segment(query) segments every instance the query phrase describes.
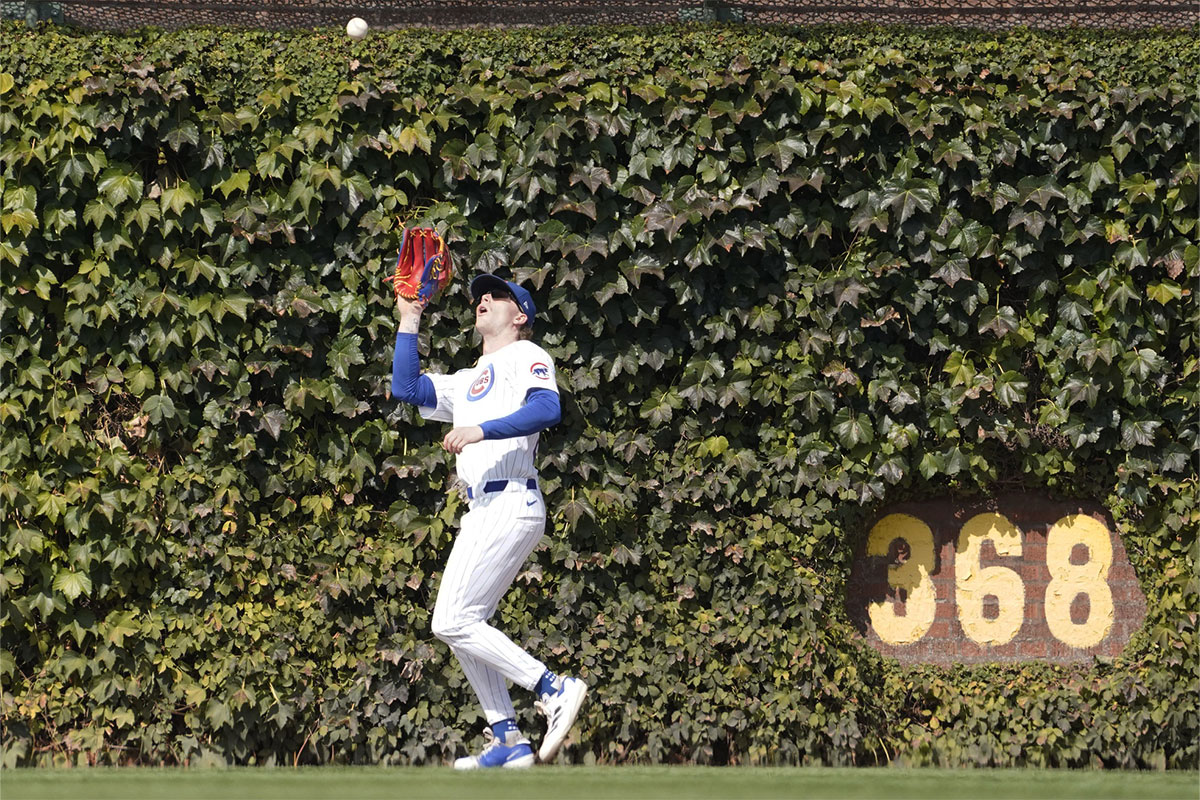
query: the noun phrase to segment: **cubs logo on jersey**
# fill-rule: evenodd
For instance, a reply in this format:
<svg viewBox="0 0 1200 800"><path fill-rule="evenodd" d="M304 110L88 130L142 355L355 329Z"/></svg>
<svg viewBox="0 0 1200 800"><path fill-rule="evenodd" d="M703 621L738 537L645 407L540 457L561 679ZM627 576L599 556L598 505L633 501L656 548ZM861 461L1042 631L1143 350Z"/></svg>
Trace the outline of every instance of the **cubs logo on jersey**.
<svg viewBox="0 0 1200 800"><path fill-rule="evenodd" d="M495 381L495 373L493 365L489 364L486 369L478 376L468 389L467 397L469 401L477 401L486 395L490 390Z"/></svg>
<svg viewBox="0 0 1200 800"><path fill-rule="evenodd" d="M530 372L533 377L542 380L548 380L550 376L550 370L547 364L540 362L536 362L531 365Z"/></svg>

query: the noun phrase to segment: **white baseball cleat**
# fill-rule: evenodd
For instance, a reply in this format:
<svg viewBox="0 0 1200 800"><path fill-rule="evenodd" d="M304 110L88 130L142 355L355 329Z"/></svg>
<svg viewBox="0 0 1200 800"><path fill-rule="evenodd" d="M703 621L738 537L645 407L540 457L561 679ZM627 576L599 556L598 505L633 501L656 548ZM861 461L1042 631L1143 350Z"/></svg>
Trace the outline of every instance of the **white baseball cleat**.
<svg viewBox="0 0 1200 800"><path fill-rule="evenodd" d="M542 699L535 703L535 708L546 716L548 720L547 732L539 748L538 755L539 760L544 763L554 758L576 718L587 693L587 686L581 679L560 677L555 681L558 685L556 692L544 695Z"/></svg>
<svg viewBox="0 0 1200 800"><path fill-rule="evenodd" d="M496 738L491 729L484 729L485 745L483 751L479 754L456 759L454 763L454 770L468 770L484 768L527 768L533 766L535 759L529 740L516 731L511 732L502 739Z"/></svg>

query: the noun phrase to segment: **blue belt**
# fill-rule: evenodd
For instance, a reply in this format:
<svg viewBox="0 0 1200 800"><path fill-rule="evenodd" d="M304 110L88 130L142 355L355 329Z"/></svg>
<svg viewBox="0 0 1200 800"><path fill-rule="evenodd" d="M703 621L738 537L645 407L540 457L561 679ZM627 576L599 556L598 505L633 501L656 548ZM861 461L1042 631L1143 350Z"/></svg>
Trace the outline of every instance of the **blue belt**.
<svg viewBox="0 0 1200 800"><path fill-rule="evenodd" d="M485 483L481 489L481 493L491 493L503 491L511 483L519 483L519 481L501 480L493 480ZM534 479L528 479L525 483L526 488L530 490L538 490L537 481ZM475 499L476 496L473 488L467 488L468 499Z"/></svg>

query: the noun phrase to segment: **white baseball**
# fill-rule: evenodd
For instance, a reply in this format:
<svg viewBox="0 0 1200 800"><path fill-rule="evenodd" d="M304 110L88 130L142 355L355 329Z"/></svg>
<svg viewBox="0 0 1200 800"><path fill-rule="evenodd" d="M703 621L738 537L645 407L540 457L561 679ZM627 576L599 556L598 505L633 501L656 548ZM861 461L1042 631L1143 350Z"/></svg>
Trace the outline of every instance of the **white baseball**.
<svg viewBox="0 0 1200 800"><path fill-rule="evenodd" d="M346 26L346 34L353 39L358 40L365 38L369 31L369 27L367 22L361 18L357 17L350 19Z"/></svg>

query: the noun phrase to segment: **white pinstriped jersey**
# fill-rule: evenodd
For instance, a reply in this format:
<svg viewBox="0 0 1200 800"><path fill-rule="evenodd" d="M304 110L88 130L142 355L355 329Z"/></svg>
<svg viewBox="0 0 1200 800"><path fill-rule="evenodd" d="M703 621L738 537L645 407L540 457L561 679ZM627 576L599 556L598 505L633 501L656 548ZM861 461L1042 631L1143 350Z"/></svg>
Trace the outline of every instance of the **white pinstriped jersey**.
<svg viewBox="0 0 1200 800"><path fill-rule="evenodd" d="M530 389L547 389L557 393L554 364L545 350L528 340L518 340L480 358L476 366L448 375L427 374L433 383L438 403L435 408L421 407L418 412L426 419L451 423L455 427L472 426L507 416L523 406ZM538 433L527 436L489 440L467 445L457 457L457 475L471 487L478 487L492 479L523 480L538 477L535 463Z"/></svg>

